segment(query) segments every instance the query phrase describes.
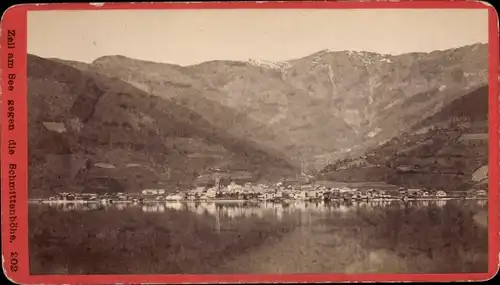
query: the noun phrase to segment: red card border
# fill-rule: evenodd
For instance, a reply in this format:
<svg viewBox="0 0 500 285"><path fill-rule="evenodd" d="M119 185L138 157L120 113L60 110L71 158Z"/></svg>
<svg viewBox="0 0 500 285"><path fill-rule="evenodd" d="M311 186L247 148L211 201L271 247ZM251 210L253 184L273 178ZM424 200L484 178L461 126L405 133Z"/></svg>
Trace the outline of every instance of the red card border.
<svg viewBox="0 0 500 285"><path fill-rule="evenodd" d="M186 3L111 3L99 4L77 3L23 4L10 7L3 15L1 24L2 114L1 168L3 178L8 176L9 164L17 163L17 192L16 213L18 217L17 239L11 243L9 239L9 184L8 180L2 179L2 206L2 249L3 261L2 266L7 277L15 283L30 284L77 284L96 283L100 284L117 283L137 284L141 283L225 283L246 282L250 283L265 282L326 282L359 281L475 281L488 280L498 273L500 253L499 224L500 212L498 208L499 200L499 103L498 97L499 69L499 52L498 17L494 7L487 3L468 1L422 1L380 2L301 2L297 1L260 3L256 2ZM271 274L243 274L221 275L180 274L170 275L29 275L27 211L28 186L27 165L27 115L26 56L27 50L26 23L28 11L45 10L97 10L120 9L304 9L384 9L487 9L489 13L489 162L489 264L487 273L455 274L289 274L285 275ZM13 100L15 104L15 121L17 128L8 131L8 100ZM7 49L8 31L16 30L16 49ZM16 82L14 91L8 91L8 74L16 73ZM17 152L10 156L7 144L9 140L16 140ZM10 267L13 252L17 253L18 271L12 272ZM9 52L15 56L15 66L9 69L6 60Z"/></svg>

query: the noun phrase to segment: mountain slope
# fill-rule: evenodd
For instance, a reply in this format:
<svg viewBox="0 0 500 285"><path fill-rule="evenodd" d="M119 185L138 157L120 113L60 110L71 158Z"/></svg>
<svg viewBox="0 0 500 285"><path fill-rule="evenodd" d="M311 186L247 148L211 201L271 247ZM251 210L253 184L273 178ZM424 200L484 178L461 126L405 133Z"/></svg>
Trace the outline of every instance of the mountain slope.
<svg viewBox="0 0 500 285"><path fill-rule="evenodd" d="M431 116L452 101L487 83L487 44L477 44L454 49L424 53L414 53L395 56L364 52L338 51L334 52L326 50L302 58L280 63L250 61L246 62L212 61L185 67L168 64L141 61L119 56L105 56L94 61L90 66L78 67L117 77L149 93L172 99L200 115L212 124L240 138L249 139L279 155L283 155L297 165L304 163L314 169L320 169L335 160L350 155L361 154L382 142L399 135L425 118Z"/></svg>
<svg viewBox="0 0 500 285"><path fill-rule="evenodd" d="M125 191L137 191L144 187L153 187L166 182L170 187L191 185L197 176L212 168L246 171L255 179L273 179L294 172L293 167L283 159L268 154L250 141L239 139L215 127L199 115L169 99L150 95L125 82L88 71L82 71L58 62L28 55L29 144L30 184L34 195L43 195L51 191L66 191L71 188L91 184L88 180L104 176L114 178L121 183Z"/></svg>
<svg viewBox="0 0 500 285"><path fill-rule="evenodd" d="M57 61L85 71L91 71L120 79L150 94L170 99L200 115L214 126L224 130L228 133L248 141L255 141L267 152L279 157L286 157L279 147L287 142L286 137L278 130L270 129L248 117L245 113L215 101L225 95L215 89L208 87L198 78L186 74L185 68L174 65L135 60L121 56L105 56L96 60L90 65L78 62L55 59Z"/></svg>
<svg viewBox="0 0 500 285"><path fill-rule="evenodd" d="M453 100L438 112L415 125L407 132L396 138L392 139L386 143L369 151L359 158L346 160L327 166L322 172L322 177L327 179L345 181L383 181L394 184L409 187L422 187L434 189L439 188L449 190L467 190L475 184L487 182L487 174L480 179L474 178L482 167L487 167L488 163L488 86L483 86L464 96Z"/></svg>

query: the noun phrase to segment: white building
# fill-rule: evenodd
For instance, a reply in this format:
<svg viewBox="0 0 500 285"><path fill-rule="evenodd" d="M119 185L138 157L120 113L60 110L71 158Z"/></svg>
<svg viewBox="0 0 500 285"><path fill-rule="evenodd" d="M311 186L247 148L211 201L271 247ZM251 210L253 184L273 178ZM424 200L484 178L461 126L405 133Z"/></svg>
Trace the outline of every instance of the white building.
<svg viewBox="0 0 500 285"><path fill-rule="evenodd" d="M253 191L252 183L248 182L246 184L245 182L244 191L248 193L252 193Z"/></svg>
<svg viewBox="0 0 500 285"><path fill-rule="evenodd" d="M310 190L306 192L306 197L309 198L317 198L318 194L318 191L316 190Z"/></svg>
<svg viewBox="0 0 500 285"><path fill-rule="evenodd" d="M445 192L441 190L439 190L438 192L437 190L436 196L440 198L446 197L447 196L446 192Z"/></svg>
<svg viewBox="0 0 500 285"><path fill-rule="evenodd" d="M253 191L257 193L264 193L266 191L266 187L265 189L262 185L258 185L255 187L253 187Z"/></svg>
<svg viewBox="0 0 500 285"><path fill-rule="evenodd" d="M474 193L478 196L487 196L488 193L484 190L479 190Z"/></svg>
<svg viewBox="0 0 500 285"><path fill-rule="evenodd" d="M306 197L306 191L297 191L293 193L293 198L296 199L305 199Z"/></svg>
<svg viewBox="0 0 500 285"><path fill-rule="evenodd" d="M242 192L243 188L242 186L235 183L236 182L231 182L231 184L227 187L229 192L235 193L238 192Z"/></svg>
<svg viewBox="0 0 500 285"><path fill-rule="evenodd" d="M182 195L178 194L170 194L172 195L167 195L165 198L165 200L174 201L178 201L183 199L184 197Z"/></svg>
<svg viewBox="0 0 500 285"><path fill-rule="evenodd" d="M158 193L157 189L144 189L143 191L142 189L142 194L145 195L157 195Z"/></svg>
<svg viewBox="0 0 500 285"><path fill-rule="evenodd" d="M62 133L66 132L67 130L64 124L65 123L57 122L42 122L43 126L48 130L53 132Z"/></svg>
<svg viewBox="0 0 500 285"><path fill-rule="evenodd" d="M217 189L215 187L211 187L213 188L210 188L206 191L205 196L206 194L207 198L216 198L217 193Z"/></svg>
<svg viewBox="0 0 500 285"><path fill-rule="evenodd" d="M196 187L193 192L197 193L201 193L205 192L205 187Z"/></svg>

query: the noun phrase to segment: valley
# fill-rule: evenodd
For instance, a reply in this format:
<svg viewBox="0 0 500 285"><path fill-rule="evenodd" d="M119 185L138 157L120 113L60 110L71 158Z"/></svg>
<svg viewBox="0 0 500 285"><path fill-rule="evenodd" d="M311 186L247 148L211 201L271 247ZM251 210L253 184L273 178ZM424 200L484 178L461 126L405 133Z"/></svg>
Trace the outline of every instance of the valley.
<svg viewBox="0 0 500 285"><path fill-rule="evenodd" d="M30 158L31 196L45 196L64 191L78 191L89 181L104 177L118 181L127 192L158 186L173 191L195 187L198 177L211 180L222 172L228 179L267 183L284 178L311 177L320 180L365 182L376 181L406 187L430 188L450 191L484 185L487 181L487 175L478 181L471 180L474 172L487 165L487 125L488 98L487 75L487 44L477 44L449 50L398 55L386 55L364 52L324 50L302 58L279 63L250 60L246 62L211 61L192 66L183 66L138 60L120 56L102 56L90 64L59 59L45 59L31 55L28 59L29 105Z"/></svg>

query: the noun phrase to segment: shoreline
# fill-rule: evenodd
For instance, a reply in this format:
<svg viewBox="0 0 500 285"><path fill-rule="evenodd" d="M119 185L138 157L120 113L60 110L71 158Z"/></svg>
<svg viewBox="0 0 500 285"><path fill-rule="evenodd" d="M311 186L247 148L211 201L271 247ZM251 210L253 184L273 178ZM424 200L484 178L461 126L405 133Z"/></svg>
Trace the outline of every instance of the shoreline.
<svg viewBox="0 0 500 285"><path fill-rule="evenodd" d="M324 201L323 199L319 200L293 199L286 201L255 200L232 199L206 199L202 200L165 200L161 201L155 200L136 201L124 200L112 200L112 203L104 202L104 204L128 204L133 203L137 204L158 203L247 203L245 202L254 203L291 203L299 201L302 202L315 203ZM361 202L386 202L399 201L403 202L418 201L439 201L462 200L488 200L488 197L448 197L444 198L410 198L406 199L394 198L385 198L363 199L356 200L332 199L325 203L344 202L348 202L352 203ZM27 203L57 204L103 204L101 200L96 201L74 200L51 200L36 198L30 198Z"/></svg>

